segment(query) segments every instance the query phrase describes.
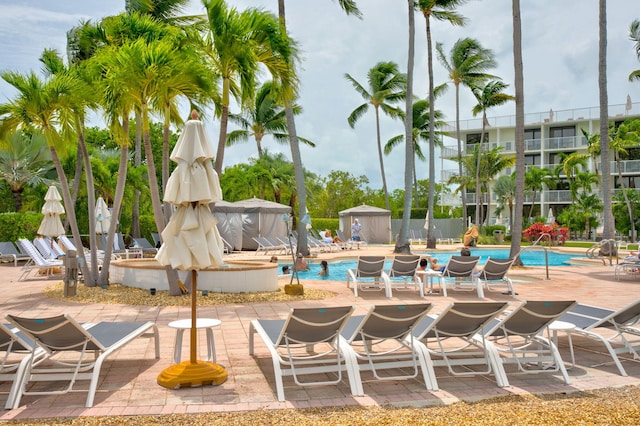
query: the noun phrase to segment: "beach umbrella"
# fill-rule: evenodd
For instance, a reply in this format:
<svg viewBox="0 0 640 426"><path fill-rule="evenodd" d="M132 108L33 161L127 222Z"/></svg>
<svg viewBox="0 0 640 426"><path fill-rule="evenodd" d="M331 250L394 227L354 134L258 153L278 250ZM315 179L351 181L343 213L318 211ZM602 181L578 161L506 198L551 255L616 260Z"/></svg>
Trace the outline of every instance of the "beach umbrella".
<svg viewBox="0 0 640 426"><path fill-rule="evenodd" d="M55 185L51 183L44 198L45 202L41 210L44 216L37 232L40 235L47 236L51 238L56 238L65 233L65 231L60 218L60 215L65 213L65 210L61 202L62 199Z"/></svg>
<svg viewBox="0 0 640 426"><path fill-rule="evenodd" d="M212 145L207 136L202 122L197 119L197 113L193 111L169 158L177 164L167 183L164 200L176 207L169 222L162 233L162 244L155 258L162 265L168 266L191 273L191 320L190 359L166 368L158 377L158 384L168 388L173 388L225 383L227 377L227 371L218 364L197 360L197 311L196 295L198 270L223 264L223 243L216 226L217 221L208 205L222 200L222 192L217 174L212 166L213 152Z"/></svg>
<svg viewBox="0 0 640 426"><path fill-rule="evenodd" d="M423 228L427 230L428 231L430 227L429 220L429 210L427 209L425 218L425 222L423 226Z"/></svg>

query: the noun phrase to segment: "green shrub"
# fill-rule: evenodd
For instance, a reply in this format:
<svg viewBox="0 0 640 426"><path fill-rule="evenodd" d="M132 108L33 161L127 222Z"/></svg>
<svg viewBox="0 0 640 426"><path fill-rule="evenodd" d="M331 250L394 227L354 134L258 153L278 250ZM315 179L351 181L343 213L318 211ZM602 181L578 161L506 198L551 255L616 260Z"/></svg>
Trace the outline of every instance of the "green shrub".
<svg viewBox="0 0 640 426"><path fill-rule="evenodd" d="M21 238L32 240L36 237L38 229L43 217L42 213L30 212L24 213L4 213L0 214L0 241L10 241L14 242Z"/></svg>
<svg viewBox="0 0 640 426"><path fill-rule="evenodd" d="M477 244L480 245L497 245L498 243L497 239L495 237L486 235L480 235L477 240Z"/></svg>
<svg viewBox="0 0 640 426"><path fill-rule="evenodd" d="M312 228L318 231L323 231L327 229L331 230L333 234L335 234L335 230L339 229L339 219L335 218L312 218L311 220Z"/></svg>

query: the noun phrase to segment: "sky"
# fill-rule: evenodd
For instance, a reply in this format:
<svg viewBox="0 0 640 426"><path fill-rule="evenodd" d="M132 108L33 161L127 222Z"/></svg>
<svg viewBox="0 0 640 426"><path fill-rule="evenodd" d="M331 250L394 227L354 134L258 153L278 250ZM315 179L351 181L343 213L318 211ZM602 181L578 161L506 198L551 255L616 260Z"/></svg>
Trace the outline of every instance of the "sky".
<svg viewBox="0 0 640 426"><path fill-rule="evenodd" d="M377 150L373 108L359 120L353 130L347 123L348 115L365 101L344 77L346 72L367 87L367 72L380 61L394 61L402 72L407 72L408 32L407 1L358 0L363 19L345 15L335 0L287 0L287 26L292 37L297 41L303 60L299 70L301 85L299 102L304 112L295 118L298 135L312 140L317 147L300 146L304 168L325 177L333 170L345 170L356 176L366 175L373 189L382 188ZM526 113L575 109L598 106L598 0L538 0L521 2L525 108ZM95 21L105 16L117 14L124 10L124 1L84 0L0 0L0 71L40 71L39 56L46 47L65 53L66 31L85 19ZM510 85L506 92L513 94L512 15L511 0L470 0L457 10L469 20L465 27L454 27L444 22L432 22L432 42L441 42L447 54L458 39L470 36L494 52L498 65L492 72ZM628 75L640 65L628 36L630 22L640 18L640 3L636 0L609 0L607 12L608 24L608 96L610 105L624 104L629 94L634 102L640 102L640 83L628 83ZM416 14L414 94L420 98L428 97L428 84L425 22L421 14ZM403 188L404 178L404 147L399 145L385 160L385 170L389 189ZM258 155L255 143L249 142L225 149L224 166L240 163ZM277 14L277 0L229 0L228 4L240 10L257 7ZM436 107L444 113L446 121L455 121L455 93L452 86L438 101ZM404 133L403 124L381 115L381 138L383 144L392 137ZM468 89L461 89L461 119L471 119L475 102ZM290 159L290 147L265 139L262 145L272 153L282 152ZM488 111L490 117L514 115L516 103L511 103ZM209 115L206 124L212 143L217 144L220 123ZM434 81L436 85L447 82L447 73L434 56ZM16 94L12 87L0 80L0 102L6 102ZM191 0L185 14L203 14L204 9L200 0ZM418 179L428 178L428 165L418 162ZM454 165L442 163L436 153L437 174L441 168L456 169ZM455 141L448 139L444 144L454 145Z"/></svg>

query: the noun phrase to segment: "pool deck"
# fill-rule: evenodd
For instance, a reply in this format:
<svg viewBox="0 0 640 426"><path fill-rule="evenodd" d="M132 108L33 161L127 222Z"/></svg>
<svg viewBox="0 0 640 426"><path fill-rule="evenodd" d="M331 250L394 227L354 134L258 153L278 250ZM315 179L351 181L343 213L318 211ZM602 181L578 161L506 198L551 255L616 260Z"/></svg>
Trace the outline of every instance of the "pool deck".
<svg viewBox="0 0 640 426"><path fill-rule="evenodd" d="M176 331L166 326L169 322L190 317L190 308L182 306L163 307L80 304L46 298L42 291L58 279L17 282L21 268L9 263L0 266L4 291L0 294L1 312L30 317L70 314L78 321L154 321L160 329L161 358L154 359L152 338L143 336L110 356L104 364L93 408L84 408L86 392L58 395L24 396L18 409L3 411L0 420L57 417L136 415L149 415L341 406L432 406L464 400L470 401L502 395L565 393L601 388L640 384L640 362L627 355L621 357L628 376L620 376L603 346L577 335L573 337L577 365L569 371L572 384L566 385L559 374L516 374L513 370L507 369L510 387L498 388L492 376L453 377L443 368L436 369L440 390L430 392L419 379L376 381L367 373L363 373L364 397L352 397L345 379L337 385L310 387L297 387L291 379L285 379L286 402L276 401L272 362L265 346L257 339L255 357L248 354L248 337L250 320L285 318L290 307L304 307L354 305L356 314L363 314L372 304L416 303L425 300L435 305L432 312L437 313L451 301L477 301L476 293L451 291L448 298L435 294L422 298L416 293L394 291L392 298L387 299L382 292L364 293L357 299L343 281L304 280L305 287L327 289L336 293L333 298L323 300L225 305L198 308L198 317L219 318L223 323L214 329L217 360L228 370L228 381L221 385L170 390L156 384L158 374L172 363ZM617 309L640 297L640 275L625 275L618 281L614 275L614 267L595 262L586 266L550 267L548 281L544 267L514 268L512 275L522 278L515 284L517 299L498 293L486 293L486 300L506 301L566 299ZM393 247L371 245L360 249L319 255L318 260L349 256L381 254L392 256ZM561 332L559 348L564 360L569 356L566 336ZM4 381L0 386L0 404L4 405L10 385ZM234 253L228 259L251 259L256 257L251 253ZM199 354L207 353L203 331L199 336ZM87 382L81 382L78 389L87 389ZM438 246L444 249L456 250L456 247ZM261 261L271 256L259 256Z"/></svg>

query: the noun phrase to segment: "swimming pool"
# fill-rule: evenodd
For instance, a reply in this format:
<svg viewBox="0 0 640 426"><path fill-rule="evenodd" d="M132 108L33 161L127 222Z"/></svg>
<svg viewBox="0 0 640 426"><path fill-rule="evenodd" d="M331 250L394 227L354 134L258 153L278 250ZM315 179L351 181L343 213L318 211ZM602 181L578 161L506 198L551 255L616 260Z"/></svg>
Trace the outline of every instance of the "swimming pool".
<svg viewBox="0 0 640 426"><path fill-rule="evenodd" d="M346 280L347 272L348 269L355 269L357 261L353 259L354 260L329 261L329 274L326 276L317 275L320 271L320 260L314 261L315 260L308 261L311 270L298 273L300 279L328 280ZM568 261L572 258L578 258L587 256L576 253L562 253L551 250L547 250L549 266L572 266ZM545 250L525 250L520 256L524 266L545 266ZM509 249L475 249L471 248L471 256L480 256L479 265L485 264L487 257L505 258L509 258ZM438 264L442 265L446 264L450 257L458 252L441 252L417 251L413 254L424 255L429 255L438 259ZM385 265L385 269L389 269L393 260L388 259Z"/></svg>

